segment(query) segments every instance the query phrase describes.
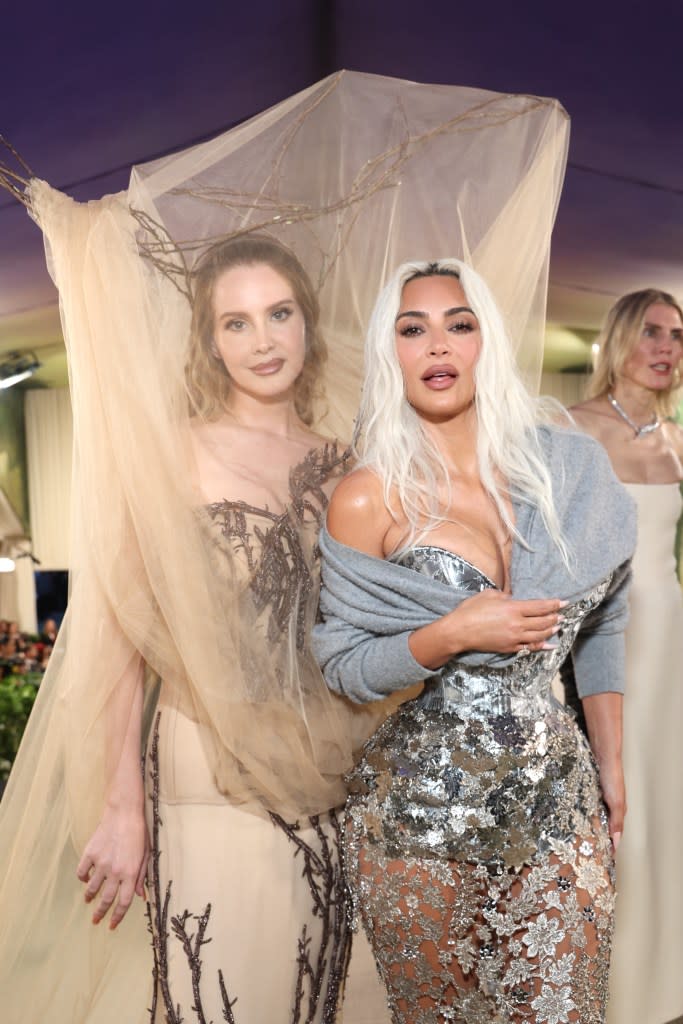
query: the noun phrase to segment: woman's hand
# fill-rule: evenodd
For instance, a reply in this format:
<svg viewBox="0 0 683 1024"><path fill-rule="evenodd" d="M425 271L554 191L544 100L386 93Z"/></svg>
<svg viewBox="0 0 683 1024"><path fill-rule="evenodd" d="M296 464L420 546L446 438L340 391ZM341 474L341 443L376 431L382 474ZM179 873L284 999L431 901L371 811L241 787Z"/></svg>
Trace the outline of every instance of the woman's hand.
<svg viewBox="0 0 683 1024"><path fill-rule="evenodd" d="M518 601L496 590L485 590L461 603L449 616L457 649L453 653L470 650L507 654L526 649L533 651L547 648L550 637L554 635L561 625L560 611L565 603L555 599Z"/></svg>
<svg viewBox="0 0 683 1024"><path fill-rule="evenodd" d="M626 811L626 801L622 757L622 717L623 699L620 692L605 692L584 697L582 702L590 743L598 769L603 799L607 808L609 820L609 831L615 853L621 839Z"/></svg>
<svg viewBox="0 0 683 1024"><path fill-rule="evenodd" d="M612 842L614 853L616 854L622 836L626 811L626 798L624 777L621 759L612 759L599 765L599 777L602 794L608 813L609 832Z"/></svg>
<svg viewBox="0 0 683 1024"><path fill-rule="evenodd" d="M86 847L77 869L77 876L86 885L85 899L88 904L99 897L92 919L93 924L98 924L113 905L109 928L114 930L124 917L136 894L145 899L144 883L150 851L149 835L142 807L130 808L118 808L107 806L97 828Z"/></svg>
<svg viewBox="0 0 683 1024"><path fill-rule="evenodd" d="M409 645L414 658L427 669L439 668L455 655L467 650L507 654L524 650L535 651L550 648L548 641L562 625L560 612L565 603L557 599L518 601L497 590L488 589L465 600L456 609L429 625L415 631L410 638Z"/></svg>

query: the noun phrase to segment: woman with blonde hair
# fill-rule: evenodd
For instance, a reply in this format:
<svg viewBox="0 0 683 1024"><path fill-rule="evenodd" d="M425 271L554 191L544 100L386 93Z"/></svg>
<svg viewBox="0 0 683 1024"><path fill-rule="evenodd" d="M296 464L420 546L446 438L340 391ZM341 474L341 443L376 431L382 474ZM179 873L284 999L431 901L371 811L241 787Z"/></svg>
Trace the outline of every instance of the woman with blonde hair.
<svg viewBox="0 0 683 1024"><path fill-rule="evenodd" d="M680 363L683 350L683 309L671 294L657 289L645 289L624 295L614 304L596 341L599 352L595 370L589 382L587 400L573 407L571 411L578 424L605 446L616 471L622 481L629 483L670 483L680 479L680 467L683 456L683 431L672 419L680 399L681 376Z"/></svg>
<svg viewBox="0 0 683 1024"><path fill-rule="evenodd" d="M610 989L609 1020L617 1024L662 1024L683 1016L683 982L679 965L683 957L683 884L679 865L683 840L683 755L679 736L683 719L683 599L676 575L675 548L676 525L681 515L681 484L683 480L683 429L671 418L680 399L681 359L683 352L683 309L671 294L657 289L646 289L622 296L611 309L598 339L599 351L596 369L589 383L589 399L570 410L579 426L602 443L620 480L638 504L640 538L634 559L629 624L626 632L627 686L624 708L624 761L630 820L617 860L618 899Z"/></svg>
<svg viewBox="0 0 683 1024"><path fill-rule="evenodd" d="M603 1022L614 896L611 860L622 833L625 804L621 759L622 647L629 560L635 538L634 512L599 446L579 434L549 424L520 381L500 314L484 281L461 261L446 260L403 263L379 297L367 333L359 466L335 490L320 541L323 556L322 617L313 638L329 687L357 702L373 702L424 679L424 690L387 720L368 744L351 778L345 853L351 888L384 981L396 1024L449 1020L480 1024L503 1020ZM552 697L551 679L571 651L588 726L590 747L569 712Z"/></svg>
<svg viewBox="0 0 683 1024"><path fill-rule="evenodd" d="M293 823L273 814L264 818L242 810L230 791L217 784L204 748L203 728L180 693L162 679L147 754L147 776L153 782L146 820L152 839L149 855L146 846L144 783L138 769L141 734L142 691L134 703L139 712L106 793L103 815L80 860L78 872L98 924L112 907L110 927L117 927L142 884L151 855L149 883L153 935L156 1019L173 1020L197 1005L208 1020L230 1013L235 1021L285 1020L298 998L308 1020L332 1019L328 1007L338 1005L348 956L335 810ZM248 643L271 648L274 673L286 659L289 639L294 631L300 671L314 692L317 674L307 649L307 635L314 615L316 584L316 533L328 496L344 468L345 453L310 429L313 392L326 355L318 327L318 303L311 282L295 256L276 240L256 235L219 242L204 254L193 275L193 311L187 370L193 464L202 504L197 514L217 579L227 588L239 588L244 630L253 632ZM263 931L260 954L270 964L267 989L254 984L253 948L238 923L259 915ZM142 690L142 658L138 653L130 663ZM192 990L200 973L204 976L201 992Z"/></svg>

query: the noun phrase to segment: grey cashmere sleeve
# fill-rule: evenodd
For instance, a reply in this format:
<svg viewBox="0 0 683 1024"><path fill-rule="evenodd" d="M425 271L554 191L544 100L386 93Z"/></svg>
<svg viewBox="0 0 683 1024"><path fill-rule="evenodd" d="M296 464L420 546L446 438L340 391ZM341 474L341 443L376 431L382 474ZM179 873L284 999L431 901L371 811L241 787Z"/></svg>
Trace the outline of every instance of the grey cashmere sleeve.
<svg viewBox="0 0 683 1024"><path fill-rule="evenodd" d="M313 628L313 649L329 688L357 703L364 703L381 700L393 693L409 687L423 680L431 673L416 661L409 648L410 629L388 636L378 635L354 626L329 613L323 622Z"/></svg>
<svg viewBox="0 0 683 1024"><path fill-rule="evenodd" d="M624 692L625 674L625 651L624 630L628 616L628 591L630 584L631 574L630 561L624 563L614 572L609 589L602 603L586 617L573 646L571 654L578 696L582 698L606 692Z"/></svg>

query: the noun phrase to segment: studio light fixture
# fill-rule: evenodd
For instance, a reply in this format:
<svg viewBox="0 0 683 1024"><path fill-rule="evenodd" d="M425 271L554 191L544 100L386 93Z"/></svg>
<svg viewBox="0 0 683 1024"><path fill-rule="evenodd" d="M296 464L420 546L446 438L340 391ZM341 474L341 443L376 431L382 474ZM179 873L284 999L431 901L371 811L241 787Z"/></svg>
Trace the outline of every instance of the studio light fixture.
<svg viewBox="0 0 683 1024"><path fill-rule="evenodd" d="M5 537L0 540L0 574L10 573L14 572L20 559L29 559L32 564L31 568L35 565L41 565L40 560L35 556L30 548L30 539L24 536L9 537Z"/></svg>
<svg viewBox="0 0 683 1024"><path fill-rule="evenodd" d="M0 389L6 389L29 377L42 365L34 352L21 352L16 351L5 354L0 363Z"/></svg>

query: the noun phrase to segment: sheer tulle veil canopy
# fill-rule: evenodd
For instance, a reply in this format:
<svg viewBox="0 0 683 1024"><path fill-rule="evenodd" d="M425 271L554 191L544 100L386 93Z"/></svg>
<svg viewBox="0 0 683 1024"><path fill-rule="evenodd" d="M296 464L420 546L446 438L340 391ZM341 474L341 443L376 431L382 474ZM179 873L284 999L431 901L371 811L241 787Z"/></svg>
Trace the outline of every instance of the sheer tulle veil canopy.
<svg viewBox="0 0 683 1024"><path fill-rule="evenodd" d="M0 959L9 976L23 964L54 960L56 978L44 1019L59 1019L59 993L75 983L57 950L70 943L70 958L87 960L91 983L98 978L98 1015L87 1016L89 995L83 994L83 1020L114 1021L121 1004L102 978L126 952L124 936L147 934L131 912L114 943L104 932L93 938L74 878L76 858L99 814L107 771L120 752L112 748L112 715L128 714L129 698L120 682L131 659L140 651L148 667L150 697L159 678L204 730L207 755L221 789L256 813L276 812L294 819L344 802L343 776L370 722L328 693L306 647L290 635L283 646L263 644L249 627L253 611L238 580L216 579L197 520L203 496L196 489L190 456L187 363L195 269L212 244L257 232L292 250L314 283L320 305L320 331L328 350L314 413L314 428L326 437L350 439L359 398L364 328L378 292L396 266L407 259L463 258L487 280L509 325L522 370L533 387L540 373L549 245L566 159L569 120L555 100L421 84L341 71L210 142L133 169L127 192L82 205L34 178L27 189L28 208L44 233L49 267L58 289L69 362L75 429L70 608L3 805L0 859L8 867L2 885L3 924Z"/></svg>

